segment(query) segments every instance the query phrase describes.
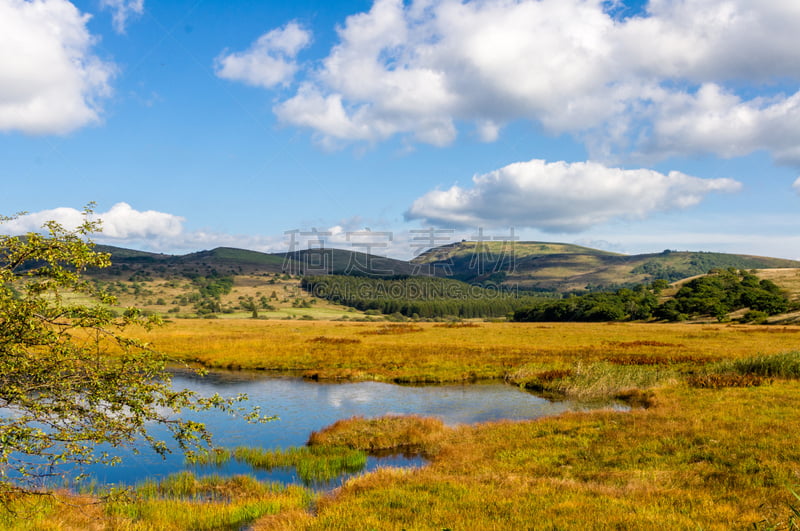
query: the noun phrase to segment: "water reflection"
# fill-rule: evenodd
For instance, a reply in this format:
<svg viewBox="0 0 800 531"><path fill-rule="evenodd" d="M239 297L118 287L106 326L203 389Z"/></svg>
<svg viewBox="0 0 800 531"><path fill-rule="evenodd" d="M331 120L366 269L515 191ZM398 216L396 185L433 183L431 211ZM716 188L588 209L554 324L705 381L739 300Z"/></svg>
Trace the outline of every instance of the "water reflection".
<svg viewBox="0 0 800 531"><path fill-rule="evenodd" d="M343 383L323 383L307 381L295 376L284 376L242 371L213 371L201 379L192 373L176 372L173 387L191 389L206 397L218 392L221 396L249 395L249 406L260 406L264 414L279 416L278 420L264 424L250 424L219 412L208 412L185 415L190 418L206 423L217 445L226 447L251 446L266 448L284 448L304 445L311 433L342 419L354 416L375 417L392 414L413 414L438 417L449 425L483 422L502 419L520 420L558 414L576 408L575 404L568 402L553 402L501 383L424 386L403 386L373 382ZM139 455L125 450L122 464L115 467L95 467L90 473L101 483L134 483L148 477L159 478L186 468L182 454L176 452L163 459L154 453L143 450ZM295 472L282 470L256 471L241 463L232 462L220 467L201 467L200 472L226 474L249 473L263 479L295 483L299 482ZM420 458L392 457L369 457L367 471L381 466L414 466L422 463ZM158 437L169 438L166 432L153 431Z"/></svg>

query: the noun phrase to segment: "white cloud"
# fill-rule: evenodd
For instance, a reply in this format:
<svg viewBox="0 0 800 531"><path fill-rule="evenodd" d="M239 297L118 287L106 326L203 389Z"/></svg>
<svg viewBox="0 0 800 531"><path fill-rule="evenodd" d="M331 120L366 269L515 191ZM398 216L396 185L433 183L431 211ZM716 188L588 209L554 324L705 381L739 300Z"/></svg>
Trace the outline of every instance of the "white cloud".
<svg viewBox="0 0 800 531"><path fill-rule="evenodd" d="M126 203L122 202L113 205L109 211L96 215L102 222L102 232L105 237L119 239L162 237L173 237L181 234L184 219L175 215L149 210L144 212L135 210Z"/></svg>
<svg viewBox="0 0 800 531"><path fill-rule="evenodd" d="M686 208L697 204L710 192L737 192L742 185L732 179L702 179L677 172L665 174L645 169L628 170L608 167L592 162L570 163L563 162L547 163L541 159L512 164L486 174L473 176L471 189L455 185L446 190L433 190L416 200L405 215L408 220L418 219L443 226L530 227L549 232L569 232L580 231L614 219L625 218L643 218L654 212Z"/></svg>
<svg viewBox="0 0 800 531"><path fill-rule="evenodd" d="M95 212L90 219L102 221L102 231L91 236L92 240L98 243L149 251L173 253L191 252L223 246L256 250L266 252L282 251L286 249L283 235L275 236L228 234L211 230L200 230L188 231L184 229L185 218L172 214L150 210L138 211L125 202L114 204L107 212ZM20 235L30 232L40 232L44 223L50 221L56 221L70 231L84 222L83 211L68 207L60 207L26 214L0 224L0 234Z"/></svg>
<svg viewBox="0 0 800 531"><path fill-rule="evenodd" d="M292 80L298 68L295 59L299 51L309 45L311 41L311 34L295 22L291 22L282 28L273 30L259 37L247 51L227 54L223 52L216 60L216 75L222 78L243 82L250 85L268 88L287 83Z"/></svg>
<svg viewBox="0 0 800 531"><path fill-rule="evenodd" d="M106 212L93 214L92 219L102 221L102 232L97 234L97 240L119 240L169 238L179 236L182 232L183 218L170 214L150 210L146 211L137 211L126 203L121 202L114 205ZM66 207L61 207L27 214L18 217L0 225L4 231L14 234L20 234L39 231L46 221L56 221L70 231L85 221L82 211Z"/></svg>
<svg viewBox="0 0 800 531"><path fill-rule="evenodd" d="M0 131L16 130L33 134L61 134L98 121L99 100L110 94L109 80L114 71L113 65L103 62L90 52L95 40L86 27L90 17L79 12L75 6L65 0L0 0Z"/></svg>
<svg viewBox="0 0 800 531"><path fill-rule="evenodd" d="M396 135L407 135L417 141L441 146L453 142L462 123L472 123L481 141L496 141L504 125L519 118L537 122L553 133L575 133L588 144L596 156L610 157L642 149L652 156L702 151L728 156L769 148L780 159L799 161L800 156L787 146L800 145L800 133L793 127L796 96L776 96L768 101L736 95L733 87L761 90L766 82L788 83L793 94L800 79L800 49L796 44L796 28L800 26L800 3L777 0L651 0L644 14L621 19L614 18L620 5L599 0L414 0L376 0L369 11L350 16L338 30L339 39L319 65L312 67L294 95L274 106L277 115L283 122L311 129L325 146L351 141L377 142ZM753 109L753 131L734 146L710 138L695 147L680 145L663 133L665 117L680 121L714 111L713 102L702 99L703 92L714 86L737 100L730 112ZM788 137L767 132L774 124L788 128ZM256 83L243 75L237 78Z"/></svg>
<svg viewBox="0 0 800 531"><path fill-rule="evenodd" d="M128 20L132 17L139 16L144 12L144 0L100 0L100 7L104 9L109 9L113 11L113 16L112 20L115 31L121 34L125 33Z"/></svg>
<svg viewBox="0 0 800 531"><path fill-rule="evenodd" d="M649 150L660 157L676 154L715 153L725 157L741 156L762 149L772 151L774 157L779 161L792 164L800 164L800 91L789 97L757 98L746 101L714 84L703 84L695 94L672 94L662 102L654 118L652 138L642 146L646 154Z"/></svg>

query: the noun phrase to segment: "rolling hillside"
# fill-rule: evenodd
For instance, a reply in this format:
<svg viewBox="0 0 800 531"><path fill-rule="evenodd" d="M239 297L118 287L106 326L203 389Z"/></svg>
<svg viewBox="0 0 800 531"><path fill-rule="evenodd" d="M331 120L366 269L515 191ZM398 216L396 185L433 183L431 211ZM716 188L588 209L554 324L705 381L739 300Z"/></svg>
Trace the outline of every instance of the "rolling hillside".
<svg viewBox="0 0 800 531"><path fill-rule="evenodd" d="M449 273L455 278L473 284L494 283L528 290L566 292L590 290L604 290L631 284L648 283L660 278L672 282L688 277L706 273L711 269L733 267L743 269L800 268L800 261L723 253L666 251L655 254L625 255L573 245L542 242L516 242L512 245L504 242L487 242L479 245L475 242L462 242L433 249L415 258L413 262L424 265L438 275Z"/></svg>
<svg viewBox="0 0 800 531"><path fill-rule="evenodd" d="M460 242L431 249L410 262L340 249L304 250L287 253L266 253L225 247L182 255L165 255L99 245L98 250L111 253L113 266L96 274L104 277L135 273L167 275L224 275L289 273L293 275L324 274L366 275L384 277L413 276L417 275L447 277L473 284L493 284L533 291L552 292L595 291L664 279L671 282L705 273L714 268L765 269L800 268L800 262L775 258L708 252L664 251L656 254L624 255L575 245L544 242L516 242L512 245L502 242Z"/></svg>
<svg viewBox="0 0 800 531"><path fill-rule="evenodd" d="M272 317L345 316L353 310L312 295L301 288L301 276L323 274L378 277L389 280L418 276L435 276L479 286L502 287L520 296L539 295L552 297L564 293L613 290L622 286L647 283L660 278L672 282L706 273L715 268L758 269L761 278L772 278L797 299L800 295L800 262L772 258L718 253L665 251L657 254L625 255L568 244L541 242L514 242L513 247L501 242L460 242L432 249L409 262L338 249L305 250L288 253L266 253L225 247L182 255L167 255L99 245L97 250L112 253L112 268L88 272L90 276L119 298L120 306L138 306L157 313L192 316L212 307L214 314L244 317L251 315L254 301L260 316ZM225 285L225 290L211 300L202 293L213 287L217 289Z"/></svg>

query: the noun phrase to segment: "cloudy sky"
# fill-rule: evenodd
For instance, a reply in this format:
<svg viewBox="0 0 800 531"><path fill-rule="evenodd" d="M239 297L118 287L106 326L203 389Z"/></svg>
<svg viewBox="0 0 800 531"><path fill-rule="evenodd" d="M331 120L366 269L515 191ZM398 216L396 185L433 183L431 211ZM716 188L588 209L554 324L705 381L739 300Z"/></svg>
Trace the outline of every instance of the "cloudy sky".
<svg viewBox="0 0 800 531"><path fill-rule="evenodd" d="M664 249L722 251L800 259L800 2L793 0L451 0L250 1L182 0L0 0L0 214L29 213L0 227L0 234L35 230L48 218L72 224L90 201L105 227L97 242L179 254L223 245L269 251L325 244L409 258L427 246L477 238L571 242L624 253L659 252Z"/></svg>

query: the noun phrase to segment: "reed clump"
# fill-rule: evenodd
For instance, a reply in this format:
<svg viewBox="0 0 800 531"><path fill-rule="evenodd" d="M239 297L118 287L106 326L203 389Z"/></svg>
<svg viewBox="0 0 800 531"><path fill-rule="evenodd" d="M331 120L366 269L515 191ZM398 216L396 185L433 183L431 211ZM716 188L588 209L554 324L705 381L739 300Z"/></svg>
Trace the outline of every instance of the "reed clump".
<svg viewBox="0 0 800 531"><path fill-rule="evenodd" d="M768 378L784 378L795 379L800 378L800 352L777 353L779 354L762 355L735 360L723 364L724 368L743 375L753 375Z"/></svg>
<svg viewBox="0 0 800 531"><path fill-rule="evenodd" d="M357 417L338 421L332 425L311 434L307 445L313 447L342 446L362 450L375 454L398 453L423 455L429 457L438 453L441 443L449 431L440 419L410 415L397 416L391 415L372 419Z"/></svg>
<svg viewBox="0 0 800 531"><path fill-rule="evenodd" d="M723 361L712 365L699 373L692 374L687 378L687 382L691 387L717 389L727 387L753 387L770 384L776 379L800 379L800 352L786 352L776 354L755 356L734 360Z"/></svg>
<svg viewBox="0 0 800 531"><path fill-rule="evenodd" d="M409 324L386 324L370 330L361 333L365 335L396 335L414 333L423 331L422 327Z"/></svg>
<svg viewBox="0 0 800 531"><path fill-rule="evenodd" d="M441 323L433 325L436 328L478 328L481 326L473 322L465 321L467 322L453 322Z"/></svg>
<svg viewBox="0 0 800 531"><path fill-rule="evenodd" d="M367 460L366 452L348 447L330 445L314 447L292 447L284 449L267 449L241 446L234 449L222 449L195 456L189 463L202 466L221 466L231 460L246 464L255 469L271 470L279 468L287 469L294 468L302 481L306 484L329 481L343 475L359 472L365 468Z"/></svg>
<svg viewBox="0 0 800 531"><path fill-rule="evenodd" d="M575 363L570 369L554 369L542 371L521 370L508 378L510 382L532 391L554 399L569 399L586 402L620 400L637 407L641 406L650 407L649 390L676 381L679 376L678 372L670 367L659 364L650 365L630 364L623 365L601 361L592 363Z"/></svg>
<svg viewBox="0 0 800 531"><path fill-rule="evenodd" d="M357 344L361 343L361 340L356 338L334 337L318 336L308 340L308 342L329 345L350 345Z"/></svg>
<svg viewBox="0 0 800 531"><path fill-rule="evenodd" d="M309 447L311 446L272 450L247 447L236 448L233 452L234 459L247 464L254 468L269 470L277 468L289 468L294 467L302 481L306 484L329 481L345 474L351 474L363 470L366 465L367 459L366 453L360 450L341 446Z"/></svg>
<svg viewBox="0 0 800 531"><path fill-rule="evenodd" d="M729 387L755 387L763 385L771 382L759 376L751 374L743 374L732 372L722 372L720 373L712 373L693 375L689 376L687 381L690 386L696 388L700 388L719 389Z"/></svg>

